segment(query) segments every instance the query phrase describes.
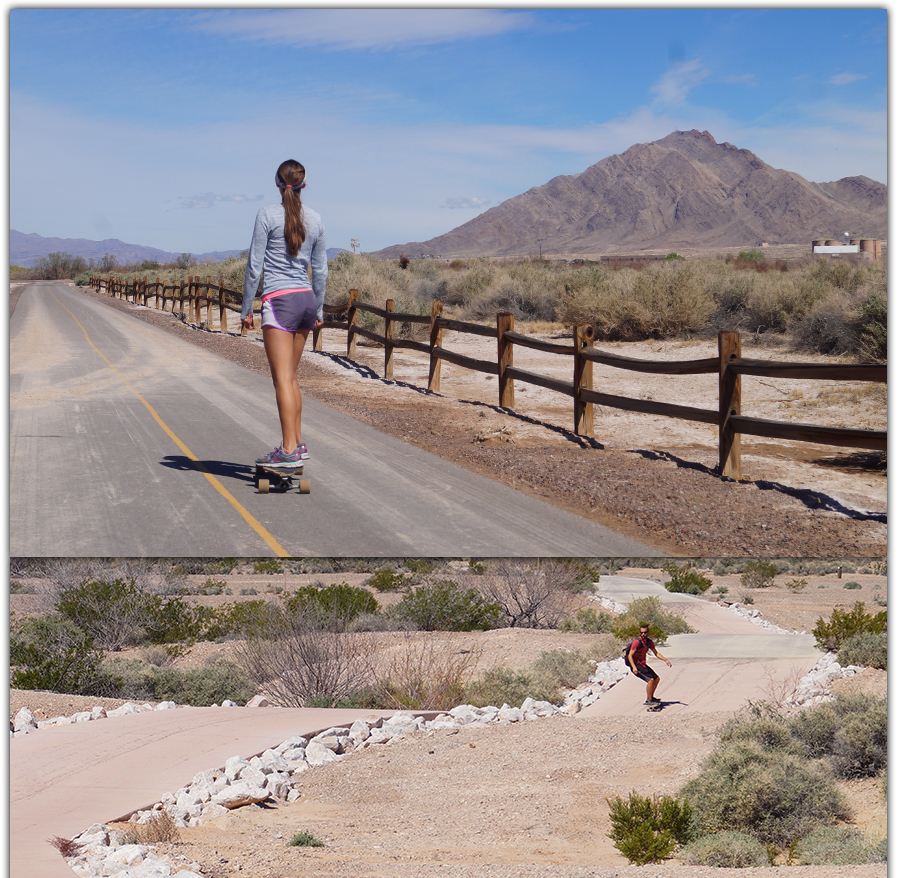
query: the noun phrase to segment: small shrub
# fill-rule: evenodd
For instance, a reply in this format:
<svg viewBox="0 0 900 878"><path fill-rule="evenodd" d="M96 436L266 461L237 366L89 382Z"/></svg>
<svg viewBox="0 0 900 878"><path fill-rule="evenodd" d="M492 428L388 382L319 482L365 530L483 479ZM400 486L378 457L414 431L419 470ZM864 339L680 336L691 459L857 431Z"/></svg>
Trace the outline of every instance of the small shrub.
<svg viewBox="0 0 900 878"><path fill-rule="evenodd" d="M289 614L302 615L310 611L317 616L322 626L334 630L345 630L361 613L374 614L379 612L378 600L367 590L363 588L353 587L346 583L341 583L319 588L313 585L301 588L284 598L284 608Z"/></svg>
<svg viewBox="0 0 900 878"><path fill-rule="evenodd" d="M852 865L872 862L873 846L867 842L859 830L849 826L824 826L817 828L800 839L797 845L797 861L799 865Z"/></svg>
<svg viewBox="0 0 900 878"><path fill-rule="evenodd" d="M570 633L608 633L612 631L613 621L612 615L589 607L579 609L573 616L561 621L559 631Z"/></svg>
<svg viewBox="0 0 900 878"><path fill-rule="evenodd" d="M431 580L407 593L399 603L391 608L391 614L417 628L426 631L469 631L490 629L498 625L500 611L498 605L486 601L476 589L463 589L451 580Z"/></svg>
<svg viewBox="0 0 900 878"><path fill-rule="evenodd" d="M539 658L533 663L530 670L538 682L546 681L548 686L563 687L574 689L589 678L595 667L592 662L578 651L554 650L543 652Z"/></svg>
<svg viewBox="0 0 900 878"><path fill-rule="evenodd" d="M673 562L666 562L662 569L671 577L664 585L668 591L676 593L684 593L696 595L701 594L708 590L713 581L703 576L689 565L683 569Z"/></svg>
<svg viewBox="0 0 900 878"><path fill-rule="evenodd" d="M843 589L858 590L862 588L860 583L855 581L849 581L843 585Z"/></svg>
<svg viewBox="0 0 900 878"><path fill-rule="evenodd" d="M856 634L865 633L882 633L887 631L887 611L881 611L873 615L866 613L864 602L858 601L849 612L836 607L827 623L821 616L813 630L818 648L828 651L837 651L846 639Z"/></svg>
<svg viewBox="0 0 900 878"><path fill-rule="evenodd" d="M818 762L811 762L792 753L769 749L756 740L725 742L704 760L700 774L682 787L681 794L693 808L700 831L709 834L723 830L733 830L753 835L761 842L784 846L821 824L830 824L848 815L847 808L827 767Z"/></svg>
<svg viewBox="0 0 900 878"><path fill-rule="evenodd" d="M667 858L678 844L683 844L690 838L692 810L689 804L680 802L668 796L647 798L632 792L627 800L618 797L606 800L610 810L611 831L607 835L614 841L614 845L631 863L640 864L659 862Z"/></svg>
<svg viewBox="0 0 900 878"><path fill-rule="evenodd" d="M718 732L721 743L753 741L759 744L768 750L777 750L788 753L799 754L803 752L799 743L795 740L787 723L777 714L773 712L766 715L737 715L725 723Z"/></svg>
<svg viewBox="0 0 900 878"><path fill-rule="evenodd" d="M715 588L713 593L722 595L727 594L729 590L726 586L722 585Z"/></svg>
<svg viewBox="0 0 900 878"><path fill-rule="evenodd" d="M222 595L228 583L224 580L216 580L209 578L198 588L197 593L201 595Z"/></svg>
<svg viewBox="0 0 900 878"><path fill-rule="evenodd" d="M401 574L386 570L383 570L376 573L368 580L367 585L375 589L380 592L393 591L400 591L409 585L411 579Z"/></svg>
<svg viewBox="0 0 900 878"><path fill-rule="evenodd" d="M663 644L668 636L681 633L693 633L694 629L689 626L681 616L665 611L657 598L652 596L633 601L626 612L616 617L613 626L613 633L621 640L631 640L638 636L641 623L648 622L650 626L650 636L658 646Z"/></svg>
<svg viewBox="0 0 900 878"><path fill-rule="evenodd" d="M239 596L254 596L258 594L258 590L252 587L243 587L239 589Z"/></svg>
<svg viewBox="0 0 900 878"><path fill-rule="evenodd" d="M499 707L505 704L519 707L528 696L536 700L553 701L558 694L558 689L539 690L537 682L527 671L515 671L506 667L498 667L487 670L467 688L466 700L473 705L481 707L492 705Z"/></svg>
<svg viewBox="0 0 900 878"><path fill-rule="evenodd" d="M294 834L287 844L289 846L318 847L324 846L324 842L320 840L313 834L307 831L302 831Z"/></svg>
<svg viewBox="0 0 900 878"><path fill-rule="evenodd" d="M771 586L778 571L777 566L773 563L760 560L755 560L747 563L741 576L741 582L744 587L749 588L762 588Z"/></svg>
<svg viewBox="0 0 900 878"><path fill-rule="evenodd" d="M794 578L786 583L786 587L792 591L797 592L807 587L809 583L805 578Z"/></svg>
<svg viewBox="0 0 900 878"><path fill-rule="evenodd" d="M10 594L36 594L37 590L35 586L23 583L14 580L10 582Z"/></svg>
<svg viewBox="0 0 900 878"><path fill-rule="evenodd" d="M877 668L887 670L888 650L887 633L879 634L856 634L845 640L837 654L836 660L843 666L853 665Z"/></svg>
<svg viewBox="0 0 900 878"><path fill-rule="evenodd" d="M724 830L719 832L704 836L691 842L680 852L679 857L683 862L693 865L732 868L764 867L770 865L766 847L751 835L741 832Z"/></svg>
<svg viewBox="0 0 900 878"><path fill-rule="evenodd" d="M753 605L754 601L753 596L745 593L742 597L742 603L745 605Z"/></svg>
<svg viewBox="0 0 900 878"><path fill-rule="evenodd" d="M151 814L149 822L145 824L134 823L130 825L130 831L139 844L176 843L180 841L180 833L172 817L166 810L162 809Z"/></svg>

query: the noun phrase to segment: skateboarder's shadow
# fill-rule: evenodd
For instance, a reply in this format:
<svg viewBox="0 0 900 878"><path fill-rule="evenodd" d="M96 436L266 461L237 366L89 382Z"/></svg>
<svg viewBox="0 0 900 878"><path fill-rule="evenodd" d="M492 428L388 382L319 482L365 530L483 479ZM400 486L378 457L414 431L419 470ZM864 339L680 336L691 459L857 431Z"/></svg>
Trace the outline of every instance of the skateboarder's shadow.
<svg viewBox="0 0 900 878"><path fill-rule="evenodd" d="M161 464L171 469L184 471L193 470L207 473L218 478L235 480L247 482L255 482L255 466L242 463L234 463L218 460L205 460L195 461L183 455L168 455L161 460Z"/></svg>

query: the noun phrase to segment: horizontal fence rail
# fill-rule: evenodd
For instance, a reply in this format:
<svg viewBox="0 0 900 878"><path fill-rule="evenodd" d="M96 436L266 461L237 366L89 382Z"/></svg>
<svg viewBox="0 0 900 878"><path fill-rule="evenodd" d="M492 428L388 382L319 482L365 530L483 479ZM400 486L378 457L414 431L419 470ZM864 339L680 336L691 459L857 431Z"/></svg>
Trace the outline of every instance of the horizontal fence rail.
<svg viewBox="0 0 900 878"><path fill-rule="evenodd" d="M499 378L499 407L515 410L515 381L544 388L573 398L574 433L593 438L593 405L708 424L718 426L718 471L723 477L741 479L741 435L883 451L887 449L887 432L788 422L747 416L741 414L741 379L743 375L792 380L887 382L887 365L774 362L741 357L741 335L733 330L718 332L718 356L673 362L637 359L594 349L592 326L583 323L572 326L572 344L548 342L516 332L512 313L499 312L494 327L442 317L442 302L433 302L430 315L394 312L394 300L388 299L383 308L359 301L358 290L351 289L345 305L324 305L324 323L313 331L313 350L322 351L322 332L337 329L347 334L347 358L354 358L359 336L385 348L384 378L393 379L393 354L396 349L417 351L429 356L428 390L439 393L442 361ZM719 375L717 407L708 409L603 393L593 388L593 364L651 375ZM220 331L227 332L227 310L240 312L241 294L195 277L174 286L137 280L128 285L115 278L90 278L93 289L144 304L152 297L156 308L165 310L167 301L184 316L191 314L200 326L202 303L207 306L207 329L214 301L219 306ZM572 358L572 382L515 367L515 346ZM497 361L476 359L447 349L443 344L444 330L497 339ZM429 342L395 338L396 323L429 326ZM359 311L385 321L383 334L358 325Z"/></svg>

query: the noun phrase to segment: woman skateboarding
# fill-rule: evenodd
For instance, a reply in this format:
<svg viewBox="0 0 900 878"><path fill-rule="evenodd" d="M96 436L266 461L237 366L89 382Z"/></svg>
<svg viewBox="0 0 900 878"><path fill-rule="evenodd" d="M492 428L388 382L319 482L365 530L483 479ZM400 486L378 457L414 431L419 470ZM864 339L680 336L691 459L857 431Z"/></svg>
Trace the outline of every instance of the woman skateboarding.
<svg viewBox="0 0 900 878"><path fill-rule="evenodd" d="M304 166L293 159L280 164L274 180L281 194L281 204L260 208L256 218L245 275L241 321L249 330L253 324L252 306L263 274L261 323L264 345L273 381L282 432L282 442L256 463L288 469L301 466L309 456L306 446L301 443L301 423L302 399L297 379L297 370L309 332L322 324L326 281L328 270L324 229L320 215L301 204L300 191L306 187Z"/></svg>

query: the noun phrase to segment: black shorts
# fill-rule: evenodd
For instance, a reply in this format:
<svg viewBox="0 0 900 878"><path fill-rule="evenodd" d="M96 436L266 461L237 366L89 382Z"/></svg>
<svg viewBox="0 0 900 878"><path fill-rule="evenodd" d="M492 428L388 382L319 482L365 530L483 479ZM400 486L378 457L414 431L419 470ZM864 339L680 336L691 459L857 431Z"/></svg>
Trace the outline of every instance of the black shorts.
<svg viewBox="0 0 900 878"><path fill-rule="evenodd" d="M632 670L632 673L639 677L643 682L648 682L654 679L659 679L658 675L655 671L645 664L634 663L637 671Z"/></svg>

